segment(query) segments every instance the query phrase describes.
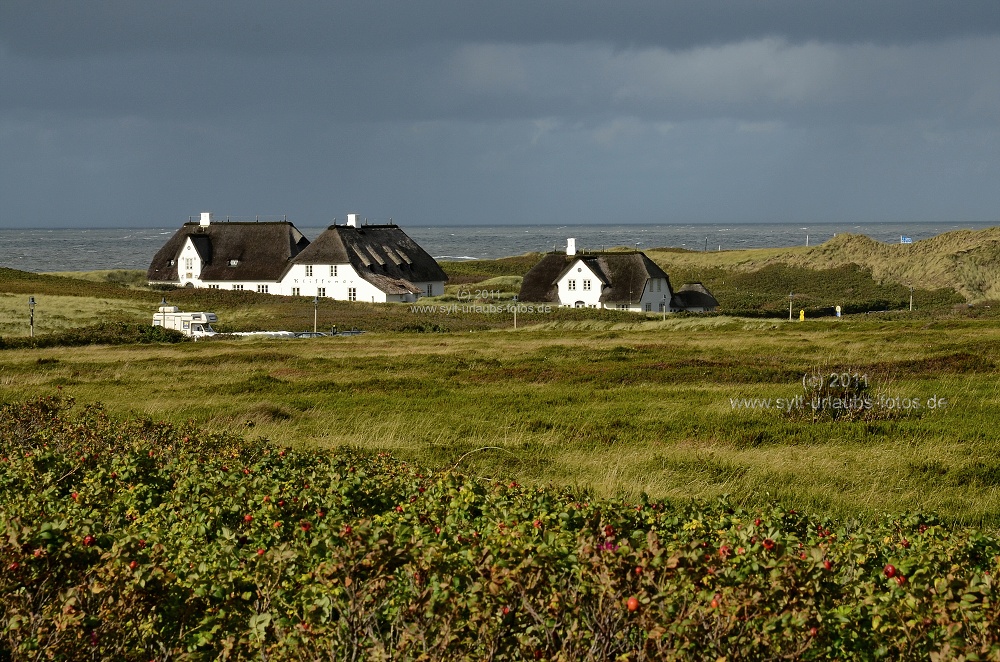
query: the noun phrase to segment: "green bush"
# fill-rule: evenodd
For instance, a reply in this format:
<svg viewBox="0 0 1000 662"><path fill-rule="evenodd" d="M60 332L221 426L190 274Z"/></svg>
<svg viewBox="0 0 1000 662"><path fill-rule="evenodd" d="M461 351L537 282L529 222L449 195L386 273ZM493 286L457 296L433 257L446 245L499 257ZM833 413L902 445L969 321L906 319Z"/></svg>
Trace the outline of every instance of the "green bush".
<svg viewBox="0 0 1000 662"><path fill-rule="evenodd" d="M144 420L115 420L95 405L75 412L71 401L54 397L0 407L0 659L438 659L679 660L730 659L993 659L1000 654L1000 608L995 587L1000 542L973 529L945 529L932 517L911 515L864 525L819 519L775 505L754 513L723 500L713 504L588 499L585 494L491 482L449 471L433 472L379 454L301 452Z"/></svg>
<svg viewBox="0 0 1000 662"><path fill-rule="evenodd" d="M128 344L169 343L187 342L191 339L178 331L157 326L119 322L105 322L94 325L35 337L0 338L0 349L40 348L66 346L78 346L96 344L119 345Z"/></svg>

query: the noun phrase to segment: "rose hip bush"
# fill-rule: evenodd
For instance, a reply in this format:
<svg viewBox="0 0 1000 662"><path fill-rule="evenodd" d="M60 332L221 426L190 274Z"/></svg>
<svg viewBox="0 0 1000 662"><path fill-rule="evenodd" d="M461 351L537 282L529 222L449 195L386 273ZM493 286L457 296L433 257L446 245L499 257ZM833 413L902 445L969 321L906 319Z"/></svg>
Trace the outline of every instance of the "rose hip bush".
<svg viewBox="0 0 1000 662"><path fill-rule="evenodd" d="M71 400L55 397L0 407L0 660L383 659L735 660L786 657L801 659L1000 659L1000 617L995 584L1000 546L995 536L943 526L931 516L902 516L867 525L839 523L779 507L750 511L729 505L591 499L568 491L491 482L451 472L432 472L383 455L298 451L151 421L113 419L98 406L76 408Z"/></svg>

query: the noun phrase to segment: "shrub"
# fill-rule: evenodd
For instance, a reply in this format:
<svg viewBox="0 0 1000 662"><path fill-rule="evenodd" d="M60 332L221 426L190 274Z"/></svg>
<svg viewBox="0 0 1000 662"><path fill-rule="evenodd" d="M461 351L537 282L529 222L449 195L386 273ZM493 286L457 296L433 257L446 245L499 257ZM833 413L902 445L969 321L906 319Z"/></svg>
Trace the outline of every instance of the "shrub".
<svg viewBox="0 0 1000 662"><path fill-rule="evenodd" d="M971 529L945 529L932 516L892 516L867 525L834 522L774 506L752 513L728 503L590 500L584 494L485 481L449 471L433 472L378 454L302 452L145 420L113 420L97 405L74 410L71 401L55 397L0 408L0 659L459 659L662 660L814 658L860 659L995 658L1000 652L1000 603L995 598L998 540Z"/></svg>

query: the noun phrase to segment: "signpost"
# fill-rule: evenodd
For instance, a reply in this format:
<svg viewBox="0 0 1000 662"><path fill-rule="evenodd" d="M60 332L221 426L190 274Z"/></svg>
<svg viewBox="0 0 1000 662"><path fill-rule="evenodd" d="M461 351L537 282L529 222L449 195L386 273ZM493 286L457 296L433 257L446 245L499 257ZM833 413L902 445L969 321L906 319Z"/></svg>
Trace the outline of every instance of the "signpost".
<svg viewBox="0 0 1000 662"><path fill-rule="evenodd" d="M34 318L34 309L36 304L33 296L29 296L29 333L31 338L33 338Z"/></svg>

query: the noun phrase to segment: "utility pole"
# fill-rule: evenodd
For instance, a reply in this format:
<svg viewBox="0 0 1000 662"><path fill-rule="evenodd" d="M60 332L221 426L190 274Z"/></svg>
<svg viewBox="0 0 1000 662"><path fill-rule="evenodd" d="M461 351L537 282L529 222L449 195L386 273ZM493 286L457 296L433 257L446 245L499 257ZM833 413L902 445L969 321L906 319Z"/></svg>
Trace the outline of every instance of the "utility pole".
<svg viewBox="0 0 1000 662"><path fill-rule="evenodd" d="M34 316L35 300L33 296L29 296L29 332L30 336L29 337L33 338Z"/></svg>
<svg viewBox="0 0 1000 662"><path fill-rule="evenodd" d="M316 333L317 331L317 326L318 304L318 294L314 298L314 327L313 332Z"/></svg>
<svg viewBox="0 0 1000 662"><path fill-rule="evenodd" d="M792 303L793 293L789 293L789 321L792 321Z"/></svg>
<svg viewBox="0 0 1000 662"><path fill-rule="evenodd" d="M913 308L913 287L911 284L909 288L910 290L909 307L909 311L912 312Z"/></svg>

